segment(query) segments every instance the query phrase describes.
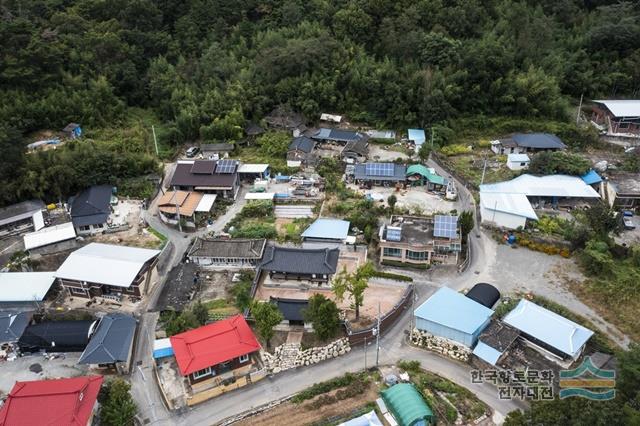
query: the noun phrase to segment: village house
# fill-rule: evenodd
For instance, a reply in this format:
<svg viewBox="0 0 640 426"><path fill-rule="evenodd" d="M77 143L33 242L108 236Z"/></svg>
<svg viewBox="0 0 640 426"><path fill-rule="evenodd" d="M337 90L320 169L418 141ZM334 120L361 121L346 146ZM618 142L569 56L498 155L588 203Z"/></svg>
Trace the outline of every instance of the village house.
<svg viewBox="0 0 640 426"><path fill-rule="evenodd" d="M299 299L281 298L270 296L270 302L276 305L278 309L283 315L283 320L278 327L280 329L289 330L293 328L299 328L301 327L309 331L313 329L313 325L305 320L304 313L307 308L309 303L307 299Z"/></svg>
<svg viewBox="0 0 640 426"><path fill-rule="evenodd" d="M113 187L108 185L91 186L69 200L70 212L73 224L78 235L91 235L97 233L101 233L108 227L109 217L112 212L111 204L113 195Z"/></svg>
<svg viewBox="0 0 640 426"><path fill-rule="evenodd" d="M432 217L392 216L388 224L381 226L379 233L380 263L407 263L417 265L428 265L434 263L457 263L458 257L461 250L461 237L457 216L436 215Z"/></svg>
<svg viewBox="0 0 640 426"><path fill-rule="evenodd" d="M315 146L315 141L305 136L299 136L294 138L289 145L287 153L287 167L293 167L291 168L299 167L308 163L311 158L311 155Z"/></svg>
<svg viewBox="0 0 640 426"><path fill-rule="evenodd" d="M42 229L45 225L44 221L43 212L45 206L43 202L39 200L31 200L0 208L0 238L11 235L19 234Z"/></svg>
<svg viewBox="0 0 640 426"><path fill-rule="evenodd" d="M266 239L211 239L199 237L194 241L187 254L188 260L202 267L221 267L254 268L261 262L266 246Z"/></svg>
<svg viewBox="0 0 640 426"><path fill-rule="evenodd" d="M437 174L434 169L425 166L421 164L414 164L407 167L406 175L407 182L412 186L425 186L427 190L434 191L442 191L446 188L447 180L443 177Z"/></svg>
<svg viewBox="0 0 640 426"><path fill-rule="evenodd" d="M200 192L190 191L168 191L163 194L158 202L158 206L159 216L163 222L173 225L177 225L179 219L182 225L191 228L196 228L198 223L198 218L205 218L210 214L217 196L216 194L204 194Z"/></svg>
<svg viewBox="0 0 640 426"><path fill-rule="evenodd" d="M640 206L640 174L624 173L617 173L609 176L606 182L606 193L609 204L613 207L625 209L633 209Z"/></svg>
<svg viewBox="0 0 640 426"><path fill-rule="evenodd" d="M227 199L235 199L240 189L240 179L238 173L238 161L226 159L224 160L179 160L176 165L175 170L170 185L174 190L191 191L197 191L205 193L214 194Z"/></svg>
<svg viewBox="0 0 640 426"><path fill-rule="evenodd" d="M94 417L98 410L97 398L103 382L103 376L84 376L80 377L31 381L17 381L9 393L4 403L0 409L0 425L41 426L46 424L57 425L89 426L93 423Z"/></svg>
<svg viewBox="0 0 640 426"><path fill-rule="evenodd" d="M66 250L75 247L76 243L76 233L72 222L68 222L62 224L46 227L38 231L25 234L23 237L25 251L29 251L31 254L38 253L49 253Z"/></svg>
<svg viewBox="0 0 640 426"><path fill-rule="evenodd" d="M368 147L369 144L367 139L365 138L347 142L341 153L342 160L350 164L365 162L367 158L369 152Z"/></svg>
<svg viewBox="0 0 640 426"><path fill-rule="evenodd" d="M393 163L363 163L361 164L356 164L353 170L353 174L352 178L356 184L360 184L384 186L391 186L404 183L406 179L406 171L407 169L405 165Z"/></svg>
<svg viewBox="0 0 640 426"><path fill-rule="evenodd" d="M186 378L190 389L190 397L194 397L200 393L209 394L206 396L212 397L231 389L243 386L259 379L258 373L262 368L262 362L259 352L261 347L253 332L245 320L240 314L232 317L169 337L180 375Z"/></svg>
<svg viewBox="0 0 640 426"><path fill-rule="evenodd" d="M566 145L555 135L546 133L530 133L526 134L515 134L511 137L493 141L491 143L491 150L495 153L499 155L516 154L533 153L545 151L556 151L566 149Z"/></svg>
<svg viewBox="0 0 640 426"><path fill-rule="evenodd" d="M633 136L640 137L640 100L595 100L591 119L599 128L604 130L610 135Z"/></svg>
<svg viewBox="0 0 640 426"><path fill-rule="evenodd" d="M234 145L229 143L216 143L212 144L200 144L201 157L205 159L211 159L215 160L228 157L234 149Z"/></svg>
<svg viewBox="0 0 640 426"><path fill-rule="evenodd" d="M507 158L506 165L510 170L522 170L528 168L530 163L530 157L526 154L508 154Z"/></svg>
<svg viewBox="0 0 640 426"><path fill-rule="evenodd" d="M66 320L62 321L47 321L27 326L18 341L18 345L22 354L48 352L82 352L86 347L89 341L91 335L95 329L97 321L89 320Z"/></svg>
<svg viewBox="0 0 640 426"><path fill-rule="evenodd" d="M37 307L47 296L56 279L55 272L0 272L0 306L14 306Z"/></svg>
<svg viewBox="0 0 640 426"><path fill-rule="evenodd" d="M339 254L339 249L322 248L318 249L311 249L288 247L266 246L263 262L259 266L260 271L265 272L269 280L265 279L264 285L283 286L304 286L329 287L331 278L336 272Z"/></svg>
<svg viewBox="0 0 640 426"><path fill-rule="evenodd" d="M104 315L99 321L93 332L87 345L79 358L78 364L87 365L94 369L107 369L115 371L121 374L126 374L130 372L132 355L134 346L133 344L136 333L137 325L137 321L132 316L118 313Z"/></svg>
<svg viewBox="0 0 640 426"><path fill-rule="evenodd" d="M344 144L362 139L367 137L365 135L356 131L340 129L326 128L320 128L310 137L313 139L322 142L330 142Z"/></svg>
<svg viewBox="0 0 640 426"><path fill-rule="evenodd" d="M160 251L156 250L96 243L91 243L71 253L60 267L55 274L61 286L68 291L70 296L87 298L100 297L118 300L123 296L127 296L134 300L139 300L146 294L152 285L152 278L155 274L155 269Z"/></svg>

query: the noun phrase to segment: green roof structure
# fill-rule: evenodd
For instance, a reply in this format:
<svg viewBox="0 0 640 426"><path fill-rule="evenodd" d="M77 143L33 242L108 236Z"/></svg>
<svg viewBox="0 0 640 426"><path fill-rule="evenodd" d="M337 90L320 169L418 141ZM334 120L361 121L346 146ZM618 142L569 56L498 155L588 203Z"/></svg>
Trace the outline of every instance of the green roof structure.
<svg viewBox="0 0 640 426"><path fill-rule="evenodd" d="M412 384L406 383L399 383L381 392L382 397L387 407L392 413L400 426L418 426L430 424L434 422L434 416L432 411L416 388Z"/></svg>
<svg viewBox="0 0 640 426"><path fill-rule="evenodd" d="M407 167L406 176L412 175L419 174L426 179L431 183L438 185L445 185L445 181L444 177L443 177L431 172L428 168L421 164L414 164Z"/></svg>

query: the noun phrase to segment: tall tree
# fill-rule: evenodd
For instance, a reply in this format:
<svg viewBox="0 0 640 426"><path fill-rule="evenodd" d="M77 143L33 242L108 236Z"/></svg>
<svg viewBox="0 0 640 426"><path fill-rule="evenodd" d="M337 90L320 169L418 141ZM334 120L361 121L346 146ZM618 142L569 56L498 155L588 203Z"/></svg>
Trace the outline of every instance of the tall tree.
<svg viewBox="0 0 640 426"><path fill-rule="evenodd" d="M261 302L257 301L252 304L251 310L259 336L263 339L269 348L271 338L273 337L274 332L273 328L282 321L285 319L282 314L278 309L276 305L268 302Z"/></svg>
<svg viewBox="0 0 640 426"><path fill-rule="evenodd" d="M100 414L100 424L106 426L131 426L135 424L134 419L137 411L137 407L130 393L131 385L126 381L120 378L116 378L105 383L101 391L102 395Z"/></svg>
<svg viewBox="0 0 640 426"><path fill-rule="evenodd" d="M348 273L345 268L333 277L332 284L333 291L338 300L342 301L348 293L355 311L356 321L360 317L360 308L363 304L364 300L364 293L368 286L368 279L371 277L374 270L372 264L368 262L352 273Z"/></svg>
<svg viewBox="0 0 640 426"><path fill-rule="evenodd" d="M339 309L335 303L321 294L316 294L309 298L308 307L303 314L306 321L311 322L315 332L318 337L323 340L334 337L340 326L340 322Z"/></svg>

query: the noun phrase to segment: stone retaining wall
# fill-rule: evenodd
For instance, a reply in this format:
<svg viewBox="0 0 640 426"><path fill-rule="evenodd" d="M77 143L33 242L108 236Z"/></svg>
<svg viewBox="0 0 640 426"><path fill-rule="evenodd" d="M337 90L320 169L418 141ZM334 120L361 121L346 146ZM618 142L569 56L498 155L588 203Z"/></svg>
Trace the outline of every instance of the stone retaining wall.
<svg viewBox="0 0 640 426"><path fill-rule="evenodd" d="M321 347L315 347L307 349L303 351L299 344L286 343L275 348L274 353L262 352L262 357L266 369L270 372L276 374L283 371L301 366L305 366L315 364L324 360L341 356L351 351L348 338L343 338Z"/></svg>
<svg viewBox="0 0 640 426"><path fill-rule="evenodd" d="M460 343L441 337L435 336L425 331L419 330L414 328L414 329L411 335L411 343L415 345L443 355L453 359L465 362L468 362L472 352L471 349Z"/></svg>

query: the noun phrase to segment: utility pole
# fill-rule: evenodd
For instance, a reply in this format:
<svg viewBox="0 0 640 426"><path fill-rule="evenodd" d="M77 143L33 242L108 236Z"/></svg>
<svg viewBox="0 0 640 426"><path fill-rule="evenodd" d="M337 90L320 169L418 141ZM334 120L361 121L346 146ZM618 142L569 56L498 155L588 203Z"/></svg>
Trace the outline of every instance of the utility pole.
<svg viewBox="0 0 640 426"><path fill-rule="evenodd" d="M581 94L581 96L577 112L576 120L576 124L579 124L580 115L581 111L581 107L583 102L583 94Z"/></svg>
<svg viewBox="0 0 640 426"><path fill-rule="evenodd" d="M367 369L367 339L365 334L364 341L364 366L365 372Z"/></svg>
<svg viewBox="0 0 640 426"><path fill-rule="evenodd" d="M483 168L481 180L481 185L483 184L485 176L486 171L487 159L486 154L485 154L483 162Z"/></svg>
<svg viewBox="0 0 640 426"><path fill-rule="evenodd" d="M177 196L178 191L174 188L174 195L173 195L175 203L176 209L177 221L180 233L181 231L182 233L181 219L179 209L179 205L178 201Z"/></svg>
<svg viewBox="0 0 640 426"><path fill-rule="evenodd" d="M152 125L152 130L154 142L156 154L158 157L159 155L157 140L155 129L154 125Z"/></svg>
<svg viewBox="0 0 640 426"><path fill-rule="evenodd" d="M376 336L376 368L379 364L379 353L380 347L379 343L380 335L380 301L378 304L378 311L377 326L376 331L377 329Z"/></svg>
<svg viewBox="0 0 640 426"><path fill-rule="evenodd" d="M431 130L431 142L430 140L431 145L431 149L433 149L434 141L434 129L432 125Z"/></svg>

